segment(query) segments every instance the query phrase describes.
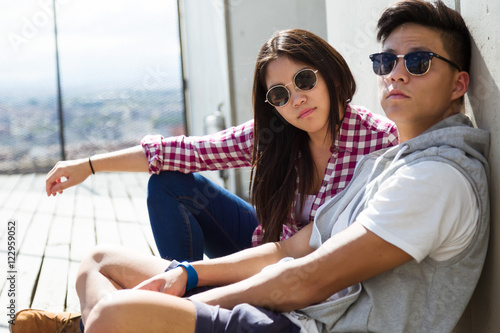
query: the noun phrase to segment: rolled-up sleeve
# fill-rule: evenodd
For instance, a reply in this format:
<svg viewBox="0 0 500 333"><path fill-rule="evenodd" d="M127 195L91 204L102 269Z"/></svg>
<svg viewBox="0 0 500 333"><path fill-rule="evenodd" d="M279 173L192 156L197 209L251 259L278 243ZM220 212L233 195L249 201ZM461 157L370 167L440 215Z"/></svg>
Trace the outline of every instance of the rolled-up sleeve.
<svg viewBox="0 0 500 333"><path fill-rule="evenodd" d="M253 146L254 121L251 120L245 123L211 135L201 136L179 136L166 138L160 135L149 135L144 137L141 142L145 154L148 160L150 174L157 174L163 171L176 171L187 173L209 170L217 170L250 166Z"/></svg>

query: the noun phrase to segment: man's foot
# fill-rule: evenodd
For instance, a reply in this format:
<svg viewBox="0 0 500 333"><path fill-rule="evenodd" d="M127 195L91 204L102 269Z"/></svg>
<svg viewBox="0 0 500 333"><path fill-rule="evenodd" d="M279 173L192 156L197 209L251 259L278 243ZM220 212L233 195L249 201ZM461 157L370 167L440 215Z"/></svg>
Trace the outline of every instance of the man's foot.
<svg viewBox="0 0 500 333"><path fill-rule="evenodd" d="M81 333L80 326L80 321L81 317L80 313L73 313L65 312L55 313L39 310L28 309L19 311L16 315L13 322L10 326L10 332L13 333L59 333Z"/></svg>

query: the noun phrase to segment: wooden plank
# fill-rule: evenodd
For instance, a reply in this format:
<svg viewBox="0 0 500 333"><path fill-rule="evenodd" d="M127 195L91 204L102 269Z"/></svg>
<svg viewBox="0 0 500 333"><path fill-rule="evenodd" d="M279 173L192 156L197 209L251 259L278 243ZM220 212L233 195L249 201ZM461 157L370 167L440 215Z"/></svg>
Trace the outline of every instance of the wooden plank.
<svg viewBox="0 0 500 333"><path fill-rule="evenodd" d="M69 260L69 248L71 240L72 219L68 219L65 215L61 216L55 216L53 222L51 226L46 248L45 255L47 255L47 251L53 247L58 248L61 246L67 247L68 251L64 251L60 253L55 252L57 251L49 252L48 254L55 257Z"/></svg>
<svg viewBox="0 0 500 333"><path fill-rule="evenodd" d="M82 184L54 197L46 197L44 183L45 175L27 175L6 178L10 185L1 189L0 194L6 199L4 207L19 220L18 233L19 237L18 254L19 290L18 309L32 307L58 311L79 311L79 303L74 286L79 263L96 244L122 244L141 252L158 254L150 228L146 202L146 188L149 175L144 173L116 174L103 173L90 177ZM0 294L0 302L7 299L4 289ZM0 208L1 216L5 216L6 209ZM6 313L6 309L0 308L0 313ZM0 333L4 327L0 320ZM0 253L4 244L0 242ZM4 266L5 271L6 260L2 258ZM31 300L33 290L35 294Z"/></svg>
<svg viewBox="0 0 500 333"><path fill-rule="evenodd" d="M74 215L75 217L90 218L94 219L95 214L94 213L94 206L92 200L93 192L91 179L88 178L86 181L75 188L75 200Z"/></svg>
<svg viewBox="0 0 500 333"><path fill-rule="evenodd" d="M139 180L142 173L122 173L121 176L122 182L125 186L125 190L132 203L138 221L145 224L149 224L149 218L147 206L147 181L142 183L141 184Z"/></svg>
<svg viewBox="0 0 500 333"><path fill-rule="evenodd" d="M14 302L14 306L17 305L18 279L17 273L9 273L18 271L17 265L14 262L12 267L7 263L9 252L7 241L8 242L7 232L8 228L8 221L6 220L0 224L2 233L4 233L6 237L2 237L0 240L0 269L4 276L0 280L1 289L0 298L0 323L6 326L9 319L7 315L11 310L14 314L17 308L9 309L6 307L10 305L11 298Z"/></svg>
<svg viewBox="0 0 500 333"><path fill-rule="evenodd" d="M86 180L90 180L92 192L93 195L102 196L109 196L108 179L108 173L99 173L95 175L93 175Z"/></svg>
<svg viewBox="0 0 500 333"><path fill-rule="evenodd" d="M18 299L19 309L31 308L32 294L41 268L42 262L42 255L35 256L29 255L20 254L17 261L19 278L18 293L19 297Z"/></svg>
<svg viewBox="0 0 500 333"><path fill-rule="evenodd" d="M94 179L92 176L92 204L93 204L96 223L105 220L111 220L116 221L116 216L114 210L113 205L109 196L108 184L107 183L106 174L96 174Z"/></svg>
<svg viewBox="0 0 500 333"><path fill-rule="evenodd" d="M15 225L15 229L12 234L14 243L13 245L15 249L15 254L17 257L26 230L33 217L33 213L28 213L23 212L19 213L16 213ZM0 238L0 272L8 272L7 251L8 253L7 242L8 239L7 234L7 219L1 224L2 231L5 235L5 237ZM6 280L0 279L0 292L3 291L4 285L6 284Z"/></svg>
<svg viewBox="0 0 500 333"><path fill-rule="evenodd" d="M20 204L17 208L14 214L15 219L19 220L18 233L18 238L23 239L28 229L30 224L31 224L39 203L42 197L46 197L45 193L42 189L41 185L44 181L45 177L41 178L39 174L33 178L33 181L29 188L26 192L23 199Z"/></svg>
<svg viewBox="0 0 500 333"><path fill-rule="evenodd" d="M132 203L129 198L121 197L111 197L112 204L115 211L116 216L116 220L120 222L137 222L138 220L137 216Z"/></svg>
<svg viewBox="0 0 500 333"><path fill-rule="evenodd" d="M62 195L58 195L56 199L57 203L55 213L57 216L64 217L70 219L73 217L75 204L75 200L76 188L72 187L64 191Z"/></svg>
<svg viewBox="0 0 500 333"><path fill-rule="evenodd" d="M121 175L117 173L108 174L109 193L115 212L117 221L133 222L137 221L137 217L129 196L120 176Z"/></svg>
<svg viewBox="0 0 500 333"><path fill-rule="evenodd" d="M107 175L109 191L109 195L110 197L119 198L127 198L128 196L125 185L123 183L123 178L121 177L121 173L108 173Z"/></svg>
<svg viewBox="0 0 500 333"><path fill-rule="evenodd" d="M147 195L147 187L149 180L150 176L148 173L144 173L140 172L141 173L136 173L134 174L138 185L141 189L142 187L144 191L144 195Z"/></svg>
<svg viewBox="0 0 500 333"><path fill-rule="evenodd" d="M50 228L53 218L53 213L55 209L57 201L55 198L49 198L41 194L33 214L32 218L24 223L20 221L19 226L22 236L19 240L18 255L18 266L20 283L19 288L19 309L27 308L31 307L32 294L35 289L38 276L49 233Z"/></svg>
<svg viewBox="0 0 500 333"><path fill-rule="evenodd" d="M158 248L157 248L153 233L150 225L141 224L141 229L143 233L144 237L150 248L152 252L155 256L160 256Z"/></svg>
<svg viewBox="0 0 500 333"><path fill-rule="evenodd" d="M147 206L147 182L149 179L149 175L144 173L122 173L120 176L127 192L127 194L131 201L143 236L153 254L159 256L159 252L155 243L149 220L149 216ZM138 241L134 240L132 241L136 242Z"/></svg>
<svg viewBox="0 0 500 333"><path fill-rule="evenodd" d="M152 254L153 252L150 247L143 235L140 225L137 223L119 222L118 225L119 227L122 244L123 245L129 248L131 248L143 253L147 253Z"/></svg>
<svg viewBox="0 0 500 333"><path fill-rule="evenodd" d="M58 198L47 197L42 194L35 206L36 207L31 220L24 223L21 222L19 226L21 231L22 237L19 242L18 253L24 255L38 257L43 255L47 241L48 235L52 221Z"/></svg>
<svg viewBox="0 0 500 333"><path fill-rule="evenodd" d="M132 197L131 199L132 207L134 208L135 214L137 217L137 221L142 224L146 225L150 225L149 219L149 215L147 205L146 198L138 197Z"/></svg>
<svg viewBox="0 0 500 333"><path fill-rule="evenodd" d="M108 181L106 172L101 174L98 174L93 177L92 185L92 201L94 209L96 240L97 244L111 244L120 245L121 243L120 236L112 202L109 196Z"/></svg>
<svg viewBox="0 0 500 333"><path fill-rule="evenodd" d="M75 188L66 190L63 194L56 197L56 204L54 208L54 216L44 253L42 266L36 288L35 296L33 300L32 307L54 311L63 311L65 306L69 263L69 248L71 240L71 232L73 220Z"/></svg>
<svg viewBox="0 0 500 333"><path fill-rule="evenodd" d="M69 248L67 244L61 244L59 245L55 245L47 246L44 256L43 263L35 294L32 305L32 308L49 310L52 311L63 311L66 298L69 263L68 259L69 253Z"/></svg>
<svg viewBox="0 0 500 333"><path fill-rule="evenodd" d="M96 243L96 239L94 222L93 218L85 218L75 217L73 225L70 247L70 261L79 262L95 247Z"/></svg>
<svg viewBox="0 0 500 333"><path fill-rule="evenodd" d="M96 240L97 244L106 244L121 245L121 239L120 234L116 220L97 220L95 224L96 236Z"/></svg>
<svg viewBox="0 0 500 333"><path fill-rule="evenodd" d="M17 184L16 193L11 193L11 199L7 206L0 210L0 216L5 219L4 223L5 227L0 229L0 240L3 240L4 236L6 236L7 227L7 223L10 218L16 221L16 228L15 232L16 242L16 251L18 251L22 242L22 241L34 214L35 209L40 197L40 191L37 192L33 190L34 175L26 175L18 179ZM3 271L4 262L0 262L0 268ZM3 287L3 282L0 282L0 291ZM2 249L5 250L4 246Z"/></svg>
<svg viewBox="0 0 500 333"><path fill-rule="evenodd" d="M25 175L19 179L19 180L16 184L16 189L9 194L5 199L3 203L2 213L2 217L8 219L15 218L14 214L19 206L23 201L26 193L31 187L34 177L33 173L28 175Z"/></svg>
<svg viewBox="0 0 500 333"><path fill-rule="evenodd" d="M47 213L35 213L33 218L26 231L22 239L20 239L20 246L18 249L18 253L28 255L39 256L44 253L45 246L47 242L48 234L53 218L53 214Z"/></svg>
<svg viewBox="0 0 500 333"><path fill-rule="evenodd" d="M71 238L71 222L66 215L70 210L66 208L65 210L59 210L63 215L55 217L51 227L48 241L45 249L42 268L40 274L32 307L42 309L47 309L51 311L63 311L65 307L66 296L68 281L69 259L69 249Z"/></svg>
<svg viewBox="0 0 500 333"><path fill-rule="evenodd" d="M71 241L70 252L70 260L73 261L80 262L93 247L95 247L96 241L95 220L94 207L92 201L92 192L91 183L88 178L83 187L79 185L76 189L74 219Z"/></svg>
<svg viewBox="0 0 500 333"><path fill-rule="evenodd" d="M70 261L69 265L68 276L68 283L66 299L66 307L64 311L71 312L80 312L80 304L79 299L77 295L75 284L76 282L77 274L80 264L76 262Z"/></svg>
<svg viewBox="0 0 500 333"><path fill-rule="evenodd" d="M53 215L55 211L57 203L58 203L61 196L65 195L65 193L61 194L63 195L58 194L56 197L50 196L52 197L43 196L41 197L36 210L38 215L39 214L48 214Z"/></svg>

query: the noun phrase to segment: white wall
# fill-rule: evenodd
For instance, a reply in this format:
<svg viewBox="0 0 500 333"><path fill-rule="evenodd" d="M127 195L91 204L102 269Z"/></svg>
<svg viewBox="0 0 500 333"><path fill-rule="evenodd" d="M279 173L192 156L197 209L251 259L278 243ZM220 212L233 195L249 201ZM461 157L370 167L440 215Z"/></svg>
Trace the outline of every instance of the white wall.
<svg viewBox="0 0 500 333"><path fill-rule="evenodd" d="M189 135L201 135L205 134L203 119L221 108L230 122L229 103L230 105L226 33L223 0L180 0L179 5L183 68L186 95L187 125Z"/></svg>
<svg viewBox="0 0 500 333"><path fill-rule="evenodd" d="M500 104L500 93L499 89L500 75L499 59L500 37L497 32L500 27L500 2L496 0L446 0L445 3L452 8L459 10L469 26L473 37L473 53L471 75L472 79L468 94L466 112L474 119L478 126L491 132L491 145L490 156L491 178L490 187L492 212L491 225L491 240L486 264L481 280L470 304L455 332L500 332L500 251L500 230L498 226L500 222L499 174L500 166L500 119L498 115ZM326 0L328 41L344 55L353 72L358 84L358 91L354 98L354 102L368 107L376 112L383 113L378 101L376 79L371 69L371 63L367 55L381 50L376 41L375 29L377 20L384 7L396 1L378 0L362 0L347 2L340 0Z"/></svg>
<svg viewBox="0 0 500 333"><path fill-rule="evenodd" d="M470 29L473 37L473 49L471 74L473 78L468 93L469 101L468 109L475 117L478 127L491 131L490 152L490 173L491 221L491 233L489 251L484 271L476 292L472 300L468 317L464 322L462 332L500 332L500 231L499 227L500 218L500 118L498 114L500 106L500 64L499 60L500 40L498 33L500 29L500 2L496 0L461 0L460 5L460 10Z"/></svg>

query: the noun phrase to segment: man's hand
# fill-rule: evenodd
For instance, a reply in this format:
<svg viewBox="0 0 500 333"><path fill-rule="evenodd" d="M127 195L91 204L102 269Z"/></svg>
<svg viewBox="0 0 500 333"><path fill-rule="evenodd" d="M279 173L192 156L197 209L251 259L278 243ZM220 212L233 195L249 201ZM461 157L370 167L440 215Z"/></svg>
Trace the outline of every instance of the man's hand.
<svg viewBox="0 0 500 333"><path fill-rule="evenodd" d="M140 290L144 290L155 291L181 297L185 294L186 285L188 276L186 271L182 267L178 267L167 272L161 273L149 279L144 281L132 289Z"/></svg>

